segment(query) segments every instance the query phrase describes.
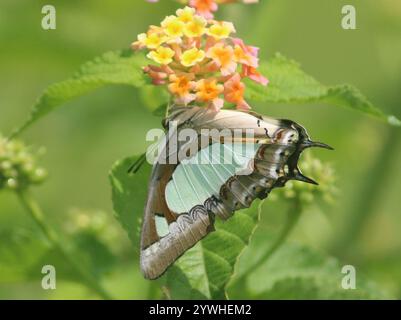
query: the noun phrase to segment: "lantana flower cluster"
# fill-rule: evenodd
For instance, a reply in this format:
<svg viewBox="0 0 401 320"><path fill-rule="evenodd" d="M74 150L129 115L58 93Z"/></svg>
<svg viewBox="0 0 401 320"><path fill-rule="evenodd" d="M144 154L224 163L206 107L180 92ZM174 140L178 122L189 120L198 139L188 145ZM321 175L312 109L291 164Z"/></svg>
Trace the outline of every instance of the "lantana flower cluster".
<svg viewBox="0 0 401 320"><path fill-rule="evenodd" d="M47 175L46 171L42 168L38 167L35 162L35 157L22 142L16 141L9 141L0 135L0 190L2 189L21 190L33 184L38 184L44 181Z"/></svg>
<svg viewBox="0 0 401 320"><path fill-rule="evenodd" d="M180 3L181 2L188 5L196 10L198 14L202 15L203 16L207 19L211 19L213 18L213 14L217 11L220 4L227 4L232 3L241 2L246 4L257 3L260 1L258 0L180 0ZM158 0L146 0L149 2L158 2Z"/></svg>
<svg viewBox="0 0 401 320"><path fill-rule="evenodd" d="M217 111L222 108L225 102L233 104L239 109L247 110L251 108L244 99L245 85L241 80L247 77L263 85L268 85L268 80L257 71L259 63L258 54L258 48L246 45L241 39L232 36L236 31L234 25L230 22L207 19L203 16L196 13L195 9L190 7L177 10L176 15L167 16L162 22L160 26L151 26L147 32L138 35L138 40L132 44L133 50L148 49L147 57L155 63L144 67L144 72L152 79L152 83L156 85L167 85L176 105L186 106L192 103L205 106Z"/></svg>

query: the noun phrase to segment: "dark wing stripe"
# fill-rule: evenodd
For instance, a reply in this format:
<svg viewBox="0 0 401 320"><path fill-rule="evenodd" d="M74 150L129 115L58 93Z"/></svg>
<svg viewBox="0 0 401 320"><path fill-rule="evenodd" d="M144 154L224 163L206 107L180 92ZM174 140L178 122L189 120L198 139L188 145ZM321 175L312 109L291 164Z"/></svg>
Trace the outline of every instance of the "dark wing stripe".
<svg viewBox="0 0 401 320"><path fill-rule="evenodd" d="M243 189L247 190L247 192L249 192L246 186L242 185L240 181L239 180L237 175L235 175L227 181L226 180L225 184L227 187L232 193L239 203L243 205L243 207L248 207L247 204L242 197L240 192L236 192L238 191L230 185L230 180L234 180L235 181L243 187ZM225 171L231 175L231 172L224 166L222 166ZM212 156L213 158L213 155Z"/></svg>

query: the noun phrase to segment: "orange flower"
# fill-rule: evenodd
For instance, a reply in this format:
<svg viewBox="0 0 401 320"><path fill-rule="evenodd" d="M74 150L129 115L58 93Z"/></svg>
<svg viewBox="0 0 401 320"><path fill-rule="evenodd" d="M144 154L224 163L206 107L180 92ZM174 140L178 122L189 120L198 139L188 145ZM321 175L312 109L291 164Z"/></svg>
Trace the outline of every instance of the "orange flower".
<svg viewBox="0 0 401 320"><path fill-rule="evenodd" d="M229 102L234 103L237 105L237 109L248 110L250 109L250 106L245 102L244 97L245 85L241 82L241 78L239 74L236 74L224 83L224 94L225 100Z"/></svg>
<svg viewBox="0 0 401 320"><path fill-rule="evenodd" d="M211 59L220 67L222 76L226 76L232 74L236 71L237 65L234 58L234 52L232 47L227 45L227 46L222 43L218 43L209 49L206 56Z"/></svg>
<svg viewBox="0 0 401 320"><path fill-rule="evenodd" d="M243 65L243 69L242 74L243 77L247 77L256 82L261 84L265 86L267 86L269 82L270 81L266 78L253 67L245 65Z"/></svg>
<svg viewBox="0 0 401 320"><path fill-rule="evenodd" d="M189 3L190 6L196 9L197 13L207 19L212 19L213 17L213 12L217 11L218 7L217 3L213 0L190 0Z"/></svg>
<svg viewBox="0 0 401 320"><path fill-rule="evenodd" d="M233 38L232 41L234 42L235 46L234 52L236 60L240 63L250 66L255 68L258 67L259 62L258 59L258 54L259 48L245 45L242 39L237 38Z"/></svg>
<svg viewBox="0 0 401 320"><path fill-rule="evenodd" d="M258 61L257 57L250 54L245 51L244 50L241 46L235 44L234 53L236 61L242 64L250 66L256 68L258 65Z"/></svg>
<svg viewBox="0 0 401 320"><path fill-rule="evenodd" d="M218 84L216 79L203 79L198 82L196 86L197 96L197 100L201 102L205 102L209 103L208 107L217 111L222 108L225 100L219 98L219 96L224 90L224 85Z"/></svg>
<svg viewBox="0 0 401 320"><path fill-rule="evenodd" d="M197 95L191 93L195 86L194 78L194 74L183 74L179 75L173 74L169 77L170 83L168 86L169 91L177 97L176 103L186 105L195 99Z"/></svg>
<svg viewBox="0 0 401 320"><path fill-rule="evenodd" d="M173 73L173 70L167 66L163 65L164 66L161 66L150 65L143 68L143 71L152 79L152 83L155 85L161 85L165 84L169 74Z"/></svg>
<svg viewBox="0 0 401 320"><path fill-rule="evenodd" d="M224 89L223 85L219 84L218 84L216 79L203 79L198 82L196 86L197 94L198 99L205 102L213 100L219 96L222 93Z"/></svg>

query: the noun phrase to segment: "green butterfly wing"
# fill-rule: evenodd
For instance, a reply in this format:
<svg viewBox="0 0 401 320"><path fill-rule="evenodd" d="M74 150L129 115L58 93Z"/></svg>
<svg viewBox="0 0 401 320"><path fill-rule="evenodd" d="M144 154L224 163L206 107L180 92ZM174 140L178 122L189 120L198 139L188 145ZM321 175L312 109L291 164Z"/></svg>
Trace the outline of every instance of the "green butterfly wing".
<svg viewBox="0 0 401 320"><path fill-rule="evenodd" d="M167 204L170 210L177 213L187 213L194 207L198 205L203 205L205 201L213 196L218 197L222 186L231 178L241 172L252 171L252 162L256 152L260 145L256 144L243 144L239 143L227 144L221 144L215 143L201 150L192 158L189 161L181 162L175 170L172 177L166 188L166 198Z"/></svg>

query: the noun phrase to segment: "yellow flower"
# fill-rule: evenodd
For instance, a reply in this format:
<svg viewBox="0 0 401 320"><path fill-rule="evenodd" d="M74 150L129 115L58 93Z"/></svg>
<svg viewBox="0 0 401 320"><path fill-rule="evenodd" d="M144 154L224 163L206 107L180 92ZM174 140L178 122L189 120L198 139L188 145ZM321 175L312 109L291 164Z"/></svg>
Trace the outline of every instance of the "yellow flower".
<svg viewBox="0 0 401 320"><path fill-rule="evenodd" d="M233 24L229 22L221 21L223 22L216 22L208 29L207 34L218 40L225 39L223 38L227 38L231 35L230 34L235 32L235 29Z"/></svg>
<svg viewBox="0 0 401 320"><path fill-rule="evenodd" d="M195 9L187 6L183 9L178 9L176 12L178 19L184 23L188 23L193 21L195 13Z"/></svg>
<svg viewBox="0 0 401 320"><path fill-rule="evenodd" d="M180 60L181 60L181 64L186 67L194 66L196 64L202 61L205 57L205 52L194 47L194 48L188 50L183 53Z"/></svg>
<svg viewBox="0 0 401 320"><path fill-rule="evenodd" d="M220 84L218 84L216 79L203 79L199 81L198 82L196 86L197 95L197 99L203 102L209 102L215 100L224 90L224 86Z"/></svg>
<svg viewBox="0 0 401 320"><path fill-rule="evenodd" d="M149 52L147 56L150 59L160 64L165 65L166 65L172 62L172 58L174 57L175 53L172 49L165 47L160 47L153 51Z"/></svg>
<svg viewBox="0 0 401 320"><path fill-rule="evenodd" d="M168 16L162 21L161 25L164 30L165 34L172 38L177 38L183 36L183 33L185 25L184 22L180 21L176 16Z"/></svg>
<svg viewBox="0 0 401 320"><path fill-rule="evenodd" d="M147 47L149 49L156 49L168 39L162 34L155 32L151 32L147 34L146 33L142 33L138 35L138 39L137 43Z"/></svg>
<svg viewBox="0 0 401 320"><path fill-rule="evenodd" d="M188 37L200 37L206 33L206 28L207 22L203 17L199 16L195 16L191 22L186 23L184 31L184 34Z"/></svg>

